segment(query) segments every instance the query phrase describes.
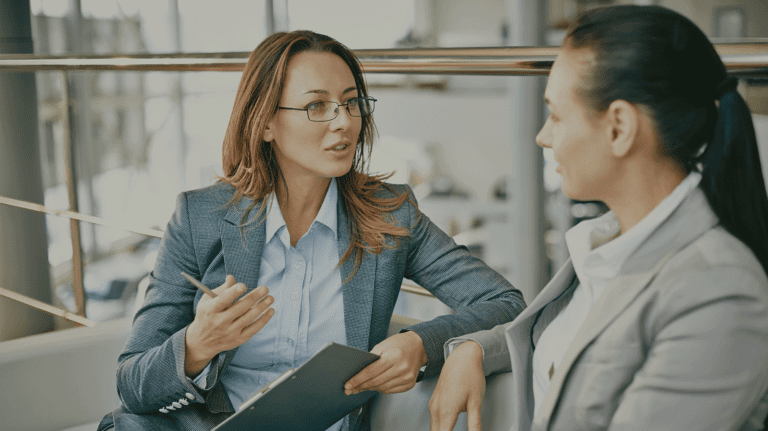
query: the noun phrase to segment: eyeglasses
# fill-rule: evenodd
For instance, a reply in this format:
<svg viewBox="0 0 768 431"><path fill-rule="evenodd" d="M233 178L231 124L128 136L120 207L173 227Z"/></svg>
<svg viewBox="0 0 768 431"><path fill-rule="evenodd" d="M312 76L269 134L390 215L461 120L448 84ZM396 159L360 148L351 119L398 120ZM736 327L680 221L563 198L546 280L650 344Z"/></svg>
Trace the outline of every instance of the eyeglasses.
<svg viewBox="0 0 768 431"><path fill-rule="evenodd" d="M283 107L278 107L278 109L301 111L306 111L309 120L315 122L326 122L335 119L338 115L339 111L339 107L344 106L350 115L356 117L360 117L371 114L374 110L376 99L371 97L356 97L348 100L344 103L340 104L334 101L320 101L311 103L306 109Z"/></svg>

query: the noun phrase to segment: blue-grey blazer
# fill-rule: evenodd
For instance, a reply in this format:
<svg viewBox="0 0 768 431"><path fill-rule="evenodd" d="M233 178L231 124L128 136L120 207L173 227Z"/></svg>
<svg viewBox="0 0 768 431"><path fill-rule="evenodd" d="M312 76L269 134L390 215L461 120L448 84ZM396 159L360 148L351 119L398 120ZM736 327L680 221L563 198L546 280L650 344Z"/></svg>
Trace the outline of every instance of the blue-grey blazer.
<svg viewBox="0 0 768 431"><path fill-rule="evenodd" d="M209 430L234 412L219 378L237 350L219 353L212 361L204 392L192 382L184 373L185 335L202 293L183 279L180 272L187 272L209 286L220 286L228 273L251 289L257 286L265 237L265 223L251 221L242 227L245 210L254 201L245 197L236 206L228 204L235 191L231 185L221 182L209 187L179 194L175 211L165 232L143 306L135 316L131 333L118 362L117 386L122 406L105 417L99 428L120 430L159 429ZM389 185L379 193L385 196L408 194L411 201L391 212L393 222L410 230L410 236L397 238L397 246L377 254L365 252L360 266L353 278L342 286L347 344L367 351L386 337L393 309L404 277L417 282L454 310L455 314L447 315L408 327L422 337L428 358L425 375L438 375L444 362L442 346L449 338L492 327L513 320L525 306L522 296L509 282L455 242L418 211L412 191L405 185ZM340 195L338 206L338 250L341 255L347 250L350 239L347 215ZM342 430L365 430L370 428L368 409L366 405L346 417ZM341 266L341 278L345 281L354 268L355 258L349 258ZM165 414L159 411L174 403L177 407ZM251 220L259 208L259 201L248 216Z"/></svg>

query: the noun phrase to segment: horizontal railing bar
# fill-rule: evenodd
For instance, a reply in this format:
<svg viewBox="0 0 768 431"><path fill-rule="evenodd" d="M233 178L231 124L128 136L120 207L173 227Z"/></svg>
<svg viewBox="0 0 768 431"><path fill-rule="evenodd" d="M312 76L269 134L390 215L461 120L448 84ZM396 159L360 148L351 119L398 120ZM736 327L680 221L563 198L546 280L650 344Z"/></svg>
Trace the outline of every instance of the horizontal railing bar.
<svg viewBox="0 0 768 431"><path fill-rule="evenodd" d="M6 205L38 212L46 213L87 222L121 229L135 233L160 238L165 234L159 230L137 227L122 223L112 221L97 217L64 210L56 210L47 208L41 205L0 196L0 205ZM404 284L400 287L404 291L413 294L430 297L434 296L430 292L423 288L415 285Z"/></svg>
<svg viewBox="0 0 768 431"><path fill-rule="evenodd" d="M560 47L480 47L476 48L424 48L355 50L366 73L510 75L547 75ZM26 54L0 55L0 71L90 70L107 71L242 71L248 57L249 52L218 52L220 53L79 55L71 56L32 55ZM768 43L715 44L729 72L739 76L757 76L768 77Z"/></svg>
<svg viewBox="0 0 768 431"><path fill-rule="evenodd" d="M0 196L0 204L54 215L109 227L116 228L139 234L160 238L163 237L164 232L155 229L151 229L114 221L94 216L88 215L66 210L60 210L50 209L42 205Z"/></svg>
<svg viewBox="0 0 768 431"><path fill-rule="evenodd" d="M90 327L96 326L96 322L68 311L50 305L11 290L0 287L0 296L8 298L47 313L64 318L82 325Z"/></svg>

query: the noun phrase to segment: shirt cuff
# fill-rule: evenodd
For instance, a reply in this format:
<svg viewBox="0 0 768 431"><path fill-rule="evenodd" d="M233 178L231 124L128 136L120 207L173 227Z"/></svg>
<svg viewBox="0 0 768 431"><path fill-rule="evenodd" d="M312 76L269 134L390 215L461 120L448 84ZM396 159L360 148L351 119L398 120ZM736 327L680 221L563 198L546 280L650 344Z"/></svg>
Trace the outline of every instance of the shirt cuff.
<svg viewBox="0 0 768 431"><path fill-rule="evenodd" d="M444 354L446 360L450 354L460 345L468 341L476 341L470 338L464 338L459 337L450 339L445 343L444 348ZM481 343L478 342L483 352L483 358L485 358L485 351Z"/></svg>
<svg viewBox="0 0 768 431"><path fill-rule="evenodd" d="M205 388L206 383L206 379L210 371L211 367L211 363L210 361L204 369L198 376L193 379L187 378L196 386L201 390L206 391L211 389L206 387Z"/></svg>

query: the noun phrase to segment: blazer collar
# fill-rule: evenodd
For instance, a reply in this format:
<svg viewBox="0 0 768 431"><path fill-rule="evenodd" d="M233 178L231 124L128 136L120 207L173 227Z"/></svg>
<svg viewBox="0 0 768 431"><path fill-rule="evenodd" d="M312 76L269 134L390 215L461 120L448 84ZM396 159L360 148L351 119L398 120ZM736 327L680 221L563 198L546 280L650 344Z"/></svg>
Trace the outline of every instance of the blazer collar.
<svg viewBox="0 0 768 431"><path fill-rule="evenodd" d="M709 206L703 191L697 188L690 194L662 225L657 228L638 248L622 267L619 275L611 281L605 291L590 310L582 326L567 351L558 370L553 376L538 416L548 424L560 396L566 378L571 368L586 347L646 288L668 260L677 252L691 243L718 224L718 219ZM567 287L567 281L553 279L552 285L556 280L560 285L550 290L561 291Z"/></svg>

